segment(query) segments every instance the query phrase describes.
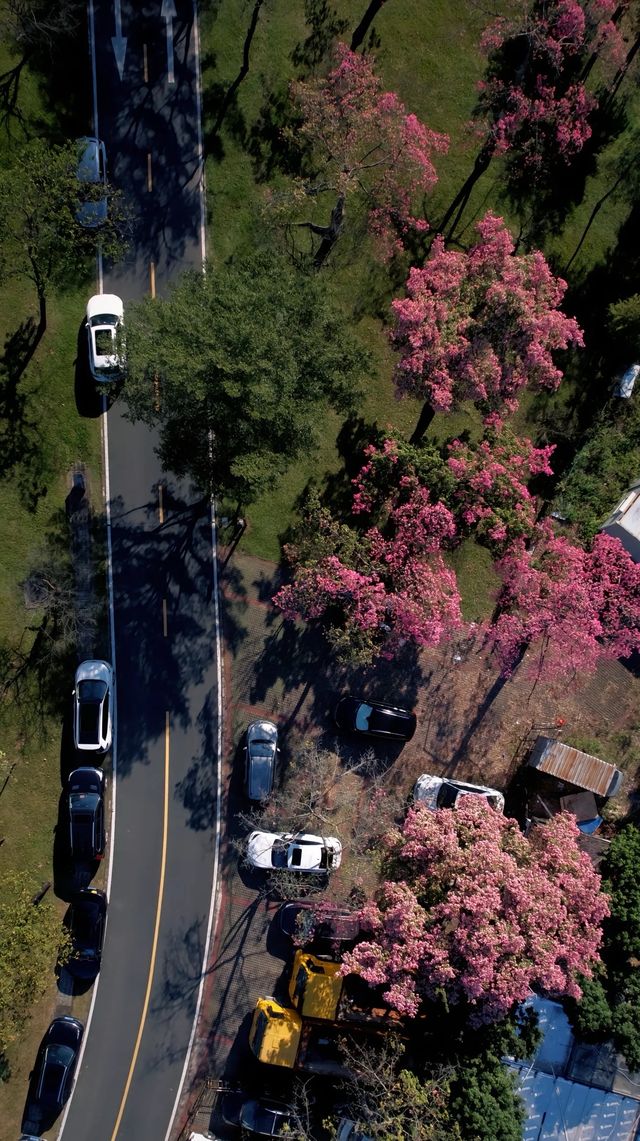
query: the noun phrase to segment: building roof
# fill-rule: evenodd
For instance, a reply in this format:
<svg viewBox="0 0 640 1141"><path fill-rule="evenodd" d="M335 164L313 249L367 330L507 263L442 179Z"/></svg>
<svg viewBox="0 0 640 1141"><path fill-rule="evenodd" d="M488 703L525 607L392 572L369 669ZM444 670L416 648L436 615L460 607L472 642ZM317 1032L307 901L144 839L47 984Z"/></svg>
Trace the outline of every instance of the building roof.
<svg viewBox="0 0 640 1141"><path fill-rule="evenodd" d="M520 1075L520 1091L526 1107L527 1117L523 1127L523 1141L635 1141L640 1123L640 1103L635 1099L565 1079L520 1064L515 1066Z"/></svg>
<svg viewBox="0 0 640 1141"><path fill-rule="evenodd" d="M640 480L630 486L622 499L616 506L601 528L603 530L609 529L614 524L622 528L640 542Z"/></svg>
<svg viewBox="0 0 640 1141"><path fill-rule="evenodd" d="M622 781L622 772L613 765L556 739L540 736L536 739L527 765L552 776L558 780L590 791L601 797L613 796L618 790Z"/></svg>
<svg viewBox="0 0 640 1141"><path fill-rule="evenodd" d="M543 1037L532 1064L509 1060L509 1064L519 1074L519 1085L527 1115L523 1128L523 1141L636 1141L640 1124L640 1087L636 1075L629 1074L615 1049L579 1043L575 1039L567 1016L559 1003L533 995L526 1002L536 1010Z"/></svg>

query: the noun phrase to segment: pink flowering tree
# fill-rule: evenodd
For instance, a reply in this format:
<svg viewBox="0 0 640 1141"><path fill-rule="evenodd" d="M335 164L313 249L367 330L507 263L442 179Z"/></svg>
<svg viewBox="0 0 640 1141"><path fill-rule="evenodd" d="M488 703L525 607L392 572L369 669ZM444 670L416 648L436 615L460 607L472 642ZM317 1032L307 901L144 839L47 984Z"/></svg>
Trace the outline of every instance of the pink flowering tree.
<svg viewBox="0 0 640 1141"><path fill-rule="evenodd" d="M494 416L485 423L485 436L478 442L463 442L456 439L441 449L427 441L418 447L389 437L364 449L365 463L352 482L355 489L352 511L356 514L369 513L374 519L403 476L413 476L421 483L428 485L433 495L445 503L454 516L458 538L469 535L499 555L515 540L533 538L536 526L537 504L527 485L532 476L553 474L549 461L555 447L535 448L530 439L517 437Z"/></svg>
<svg viewBox="0 0 640 1141"><path fill-rule="evenodd" d="M371 57L358 54L341 42L336 48L335 65L327 77L295 82L291 85L291 96L302 118L295 134L311 145L314 176L295 182L293 201L320 210L328 197L331 203L329 219L297 222L320 239L315 255L316 265L323 263L343 231L350 200L357 200L364 205L370 231L378 239L385 257L402 247L402 239L410 232L424 232L428 223L418 214L417 205L437 181L432 156L447 149L448 138L431 130L414 115L409 113L397 95L383 90Z"/></svg>
<svg viewBox="0 0 640 1141"><path fill-rule="evenodd" d="M329 639L341 656L352 661L367 662L379 655L392 659L403 645L432 646L461 625L460 599L454 572L446 566L441 551L456 535L453 515L442 503L436 503L412 475L402 476L387 504L384 525L374 525L362 533L334 522L328 511L312 501L295 544L290 544L285 553L293 566L294 578L275 595L274 602L288 619L323 619Z"/></svg>
<svg viewBox="0 0 640 1141"><path fill-rule="evenodd" d="M356 972L372 985L383 987L385 1000L402 1015L415 1017L423 1002L444 997L448 1004L466 1007L472 1024L479 1025L504 1020L533 990L554 997L580 997L579 976L591 978L601 940L600 924L608 912L606 897L600 892L600 880L587 855L578 848L576 820L568 814L558 815L525 838L516 824L471 796L457 808L431 811L419 803L409 810L402 828L386 838L388 876L375 899L365 906L360 916L372 935L343 957L343 973Z"/></svg>
<svg viewBox="0 0 640 1141"><path fill-rule="evenodd" d="M415 396L425 400L425 412L412 438L420 438L435 411L449 411L462 401L473 400L486 412L516 410L520 390L527 385L554 391L563 377L553 357L554 352L584 342L577 321L559 310L567 284L553 275L541 251L516 255L513 240L502 219L489 213L477 225L479 240L466 252L446 249L442 236L435 238L430 255L423 268L411 268L406 285L407 297L392 301L393 321L391 339L400 356L394 377L398 394Z"/></svg>
<svg viewBox="0 0 640 1141"><path fill-rule="evenodd" d="M470 534L498 554L503 552L506 545L521 539L530 540L535 532L537 512L536 500L528 489L527 483L534 475L553 475L550 459L555 447L535 448L530 439L517 437L505 427L498 431L489 425L485 438L475 445L455 440L448 445L448 466L456 481L449 504L454 511L459 529Z"/></svg>
<svg viewBox="0 0 640 1141"><path fill-rule="evenodd" d="M579 672L593 672L601 660L627 656L640 646L640 570L618 540L607 536L597 536L589 552L554 534L547 528L540 528L536 545L528 549L522 541L515 544L496 565L503 583L498 599L497 615L487 634L489 646L504 675L511 673L530 645L535 651L531 668L537 677L555 678Z"/></svg>
<svg viewBox="0 0 640 1141"><path fill-rule="evenodd" d="M582 148L592 133L590 119L598 100L585 86L585 79L598 56L615 70L625 58L625 43L618 24L629 4L626 0L519 0L508 14L497 19L484 33L482 47L489 52L489 77L480 84L479 125L493 153L512 152L521 173L540 174L557 161L568 163Z"/></svg>

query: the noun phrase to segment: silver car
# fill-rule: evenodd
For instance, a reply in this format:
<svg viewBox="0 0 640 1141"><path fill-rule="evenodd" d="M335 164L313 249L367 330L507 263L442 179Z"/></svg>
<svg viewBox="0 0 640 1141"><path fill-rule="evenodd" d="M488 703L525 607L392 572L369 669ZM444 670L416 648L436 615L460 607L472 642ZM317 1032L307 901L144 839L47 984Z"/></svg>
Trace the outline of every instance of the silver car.
<svg viewBox="0 0 640 1141"><path fill-rule="evenodd" d="M80 751L99 753L106 753L112 744L113 702L113 673L111 665L103 660L86 660L79 665L76 671L73 693L74 705L73 727L75 748Z"/></svg>
<svg viewBox="0 0 640 1141"><path fill-rule="evenodd" d="M273 788L278 751L278 730L275 724L267 720L257 720L250 723L246 731L245 758L245 793L250 800L261 801L267 799Z"/></svg>
<svg viewBox="0 0 640 1141"><path fill-rule="evenodd" d="M497 790L484 786L472 784L461 781L423 774L416 781L413 792L414 801L422 802L430 809L455 807L462 797L469 795L484 798L489 805L496 810L503 814L505 804L503 795Z"/></svg>
<svg viewBox="0 0 640 1141"><path fill-rule="evenodd" d="M104 142L94 137L85 137L78 140L79 159L76 173L79 182L87 189L76 211L77 221L86 228L95 228L103 224L107 218L108 207L106 191L107 178L106 171L106 152Z"/></svg>

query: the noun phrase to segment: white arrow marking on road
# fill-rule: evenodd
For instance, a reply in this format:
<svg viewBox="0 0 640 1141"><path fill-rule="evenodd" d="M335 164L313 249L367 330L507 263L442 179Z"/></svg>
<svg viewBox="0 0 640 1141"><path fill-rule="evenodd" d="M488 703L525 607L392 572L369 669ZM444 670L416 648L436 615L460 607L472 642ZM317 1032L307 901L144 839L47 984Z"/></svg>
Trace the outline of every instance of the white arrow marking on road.
<svg viewBox="0 0 640 1141"><path fill-rule="evenodd" d="M127 38L122 36L121 0L114 0L115 30L115 34L111 41L120 78L122 81L123 75L127 43Z"/></svg>
<svg viewBox="0 0 640 1141"><path fill-rule="evenodd" d="M165 20L166 24L168 84L175 84L174 65L173 34L173 19L176 18L177 14L174 0L162 0L161 18Z"/></svg>

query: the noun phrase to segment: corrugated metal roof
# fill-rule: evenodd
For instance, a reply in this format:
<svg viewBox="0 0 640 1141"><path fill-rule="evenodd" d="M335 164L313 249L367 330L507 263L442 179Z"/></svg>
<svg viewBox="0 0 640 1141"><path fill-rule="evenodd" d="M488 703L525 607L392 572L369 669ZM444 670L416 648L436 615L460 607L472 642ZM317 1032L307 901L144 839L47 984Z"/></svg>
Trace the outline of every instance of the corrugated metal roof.
<svg viewBox="0 0 640 1141"><path fill-rule="evenodd" d="M622 777L621 771L607 762L583 752L556 739L540 736L536 740L528 762L529 766L553 776L557 779L590 791L599 796L608 797L618 790Z"/></svg>
<svg viewBox="0 0 640 1141"><path fill-rule="evenodd" d="M523 1141L619 1141L634 1141L640 1123L640 1105L636 1100L537 1071L520 1063L515 1067L520 1073L520 1091L526 1106L527 1116L523 1129Z"/></svg>

